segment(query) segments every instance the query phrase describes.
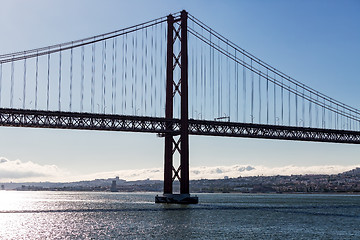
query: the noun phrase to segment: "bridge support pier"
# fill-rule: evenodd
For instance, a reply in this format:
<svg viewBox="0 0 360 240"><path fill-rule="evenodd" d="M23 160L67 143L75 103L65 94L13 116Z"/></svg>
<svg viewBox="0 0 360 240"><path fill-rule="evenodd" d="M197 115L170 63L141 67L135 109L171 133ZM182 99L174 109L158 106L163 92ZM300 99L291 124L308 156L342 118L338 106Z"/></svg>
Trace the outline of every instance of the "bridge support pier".
<svg viewBox="0 0 360 240"><path fill-rule="evenodd" d="M155 196L155 203L179 203L183 204L198 203L198 197L192 197L189 193L189 135L188 112L188 65L187 34L187 12L183 10L180 17L175 19L171 14L167 19L168 26L167 45L167 61L166 84L166 99L165 118L170 120L174 118L173 113L174 98L180 96L181 109L180 124L180 136L175 136L175 133L170 132L174 130L171 121L166 127L170 133L165 134L164 172L164 192L163 196ZM173 194L173 180L178 179L180 183L180 194ZM180 165L178 168L174 167L173 158L175 153L180 154ZM178 81L174 82L174 71L179 66L182 75ZM177 54L174 53L174 44L178 39L181 44L181 51ZM174 22L180 22L179 27L174 27Z"/></svg>

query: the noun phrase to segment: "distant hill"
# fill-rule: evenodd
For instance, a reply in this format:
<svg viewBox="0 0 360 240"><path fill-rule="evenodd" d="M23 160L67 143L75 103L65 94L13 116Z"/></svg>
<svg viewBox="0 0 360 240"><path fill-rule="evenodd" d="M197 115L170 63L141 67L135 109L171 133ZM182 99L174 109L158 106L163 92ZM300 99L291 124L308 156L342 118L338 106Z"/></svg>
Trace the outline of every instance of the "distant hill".
<svg viewBox="0 0 360 240"><path fill-rule="evenodd" d="M349 175L356 176L354 175L359 176L360 176L360 168L356 168L342 173L339 175Z"/></svg>
<svg viewBox="0 0 360 240"><path fill-rule="evenodd" d="M256 176L232 178L191 180L191 189L195 192L360 192L360 168L356 168L342 173L329 175L323 174L311 174L284 176L280 175L272 176ZM98 179L86 181L69 182L65 183L55 182L38 182L8 183L0 183L1 189L12 190L45 190L68 191L109 191L112 181L116 180L117 189L124 192L139 191L154 191L161 192L163 187L163 181L159 180L148 180L128 181L117 178ZM174 183L174 189L178 189L179 184L176 180Z"/></svg>

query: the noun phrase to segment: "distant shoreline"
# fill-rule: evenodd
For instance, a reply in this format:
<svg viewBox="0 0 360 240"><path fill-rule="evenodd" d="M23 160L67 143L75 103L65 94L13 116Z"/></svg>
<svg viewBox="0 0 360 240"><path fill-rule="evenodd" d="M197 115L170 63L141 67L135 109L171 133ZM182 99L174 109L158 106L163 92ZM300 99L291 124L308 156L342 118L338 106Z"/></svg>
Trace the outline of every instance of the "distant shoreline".
<svg viewBox="0 0 360 240"><path fill-rule="evenodd" d="M190 180L190 192L203 193L247 193L256 194L256 193L297 194L360 194L360 167L346 172L334 175L326 175L322 174L316 175L295 175L287 176L283 175L271 176L261 176L215 179ZM159 180L152 180L148 179L135 181L128 181L117 178L99 179L85 181L62 183L43 182L21 183L0 183L0 190L39 191L71 191L104 192L108 191L127 192L163 192L163 181ZM173 192L179 192L179 181L173 181Z"/></svg>
<svg viewBox="0 0 360 240"><path fill-rule="evenodd" d="M193 195L200 194L228 194L249 195L279 195L283 194L292 195L360 195L360 192L251 192L198 192L194 192L190 193ZM87 193L91 192L98 193L109 193L116 194L118 193L123 194L127 193L130 194L143 193L155 194L160 194L163 192L145 191L120 191L116 192L106 191L102 191L82 190L84 191L76 190L59 190L53 189L25 190L9 189L7 190L0 190L0 192L79 192L77 193L82 192Z"/></svg>

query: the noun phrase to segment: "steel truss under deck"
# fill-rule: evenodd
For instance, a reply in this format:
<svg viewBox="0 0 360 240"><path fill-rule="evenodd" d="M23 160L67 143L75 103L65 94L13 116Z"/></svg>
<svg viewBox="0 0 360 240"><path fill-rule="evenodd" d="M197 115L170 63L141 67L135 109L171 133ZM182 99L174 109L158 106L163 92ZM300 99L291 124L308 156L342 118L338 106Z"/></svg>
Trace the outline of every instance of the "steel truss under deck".
<svg viewBox="0 0 360 240"><path fill-rule="evenodd" d="M260 138L268 139L289 140L305 141L324 142L343 143L360 144L360 132L356 131L350 131L326 129L299 127L295 127L275 125L270 125L246 123L222 122L215 121L193 120L189 119L189 134L194 135L222 136L235 137Z"/></svg>
<svg viewBox="0 0 360 240"><path fill-rule="evenodd" d="M157 133L162 136L168 134L179 135L180 131L181 119L168 119L164 118L101 114L66 112L12 109L0 108L0 126L18 127L48 128L93 130L116 131L139 132ZM234 137L257 138L304 141L327 142L339 143L360 144L360 132L356 131L350 131L314 128L294 127L274 125L268 125L245 123L241 123L214 121L199 120L189 119L189 135L217 136Z"/></svg>
<svg viewBox="0 0 360 240"><path fill-rule="evenodd" d="M0 109L0 126L21 127L48 128L73 129L95 130L114 131L144 132L155 133L165 133L170 132L167 128L167 123L172 122L164 118L144 117L121 115L96 114L90 113L67 112L51 111L25 110L17 109Z"/></svg>

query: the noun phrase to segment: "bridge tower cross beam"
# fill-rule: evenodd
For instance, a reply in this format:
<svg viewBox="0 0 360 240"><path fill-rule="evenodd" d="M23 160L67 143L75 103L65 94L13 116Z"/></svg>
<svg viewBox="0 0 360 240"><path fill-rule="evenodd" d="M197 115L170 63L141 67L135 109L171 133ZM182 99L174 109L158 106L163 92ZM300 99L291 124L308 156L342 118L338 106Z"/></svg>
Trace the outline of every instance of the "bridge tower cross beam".
<svg viewBox="0 0 360 240"><path fill-rule="evenodd" d="M179 133L175 132L173 124L169 121L169 123L166 127L167 132L165 136L164 169L164 196L155 198L155 202L174 203L198 203L198 197L190 197L189 192L189 134L188 111L188 68L187 23L188 14L184 9L178 19L171 15L167 16L167 59L166 82L166 97L165 118L170 120L174 118L174 98L180 95L180 136L175 136ZM180 182L180 194L173 194L173 182L177 177ZM173 164L173 159L176 152L180 155L180 165L177 169ZM180 42L180 51L178 54L174 53L174 44L178 39ZM174 72L178 68L180 68L180 79L177 81L174 80ZM179 27L173 26L179 22Z"/></svg>

